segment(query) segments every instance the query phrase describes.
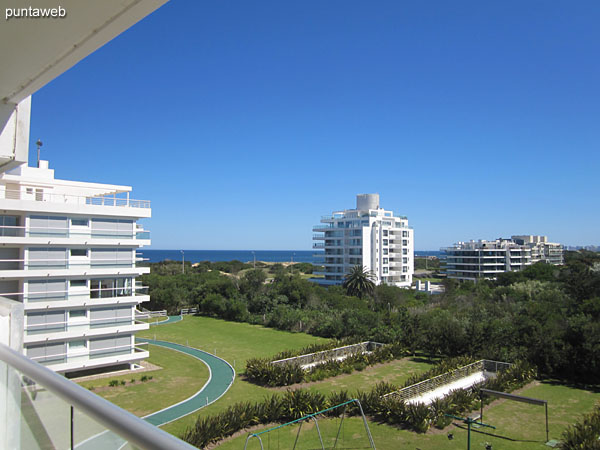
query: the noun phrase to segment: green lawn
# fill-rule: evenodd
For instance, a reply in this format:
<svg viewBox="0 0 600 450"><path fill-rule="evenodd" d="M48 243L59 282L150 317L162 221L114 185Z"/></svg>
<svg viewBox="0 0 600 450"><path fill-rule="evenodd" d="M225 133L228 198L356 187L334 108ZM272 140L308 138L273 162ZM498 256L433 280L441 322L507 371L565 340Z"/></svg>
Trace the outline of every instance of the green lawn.
<svg viewBox="0 0 600 450"><path fill-rule="evenodd" d="M322 342L326 340L301 333L290 333L242 323L229 322L213 318L186 316L182 322L156 327L138 334L141 337L145 336L185 344L211 352L217 351L217 355L224 358L233 365L235 360L236 373L241 374L245 369L245 359L252 357L262 357L271 356L283 350L302 347L315 342ZM307 388L325 393L343 389L353 392L359 389L368 389L380 380L400 384L414 373L427 371L432 365L431 361L409 358L369 368L363 371L309 384ZM279 390L262 387L245 381L238 375L233 385L223 398L205 409L164 426L165 430L176 435L181 435L187 427L192 426L200 415L217 413L235 403L243 401L259 401Z"/></svg>
<svg viewBox="0 0 600 450"><path fill-rule="evenodd" d="M94 387L93 392L121 407L139 416L144 416L190 397L200 389L207 382L209 375L208 368L202 361L179 352L174 351L160 347L149 345L150 355L149 362L163 368L155 370L99 379L78 383L87 388ZM123 380L127 382L126 386L107 387L110 380ZM140 378L144 375L148 377L152 376L152 380L141 382ZM130 384L132 378L136 380L134 384Z"/></svg>
<svg viewBox="0 0 600 450"><path fill-rule="evenodd" d="M518 450L527 449L549 449L545 444L545 419L543 407L502 400L484 409L485 422L498 427L489 434L484 434L477 431L471 433L471 449L484 449L486 443L491 443L494 449ZM600 401L600 393L549 383L536 382L522 391L522 395L549 400L550 439L559 439L562 432L567 425L576 421L580 414L590 410L596 401ZM369 425L377 448L382 450L391 449L420 449L425 450L448 449L466 449L467 431L457 426L462 424L456 421L457 425L453 424L443 431L434 429L425 434L419 434L372 422ZM338 447L368 448L368 442L362 421L358 418L346 419L342 435L345 440L338 442ZM270 448L280 450L291 449L299 426L291 426L261 436L266 450ZM333 443L340 423L335 419L319 420L319 426L325 442ZM314 425L303 426L298 448L315 448L318 439ZM218 446L219 450L234 450L243 449L246 435L227 441ZM259 450L260 446L257 439L253 439L247 450ZM454 440L448 440L447 435L448 431L454 434Z"/></svg>
<svg viewBox="0 0 600 450"><path fill-rule="evenodd" d="M212 353L216 352L217 356L222 357L235 367L237 373L244 372L246 359L254 357L263 357L270 356L286 349L301 348L313 343L325 342L326 339L311 336L307 334L286 332L260 326L222 320L205 317L185 316L183 321L167 325L154 327L136 334L136 336L169 341L191 346Z"/></svg>

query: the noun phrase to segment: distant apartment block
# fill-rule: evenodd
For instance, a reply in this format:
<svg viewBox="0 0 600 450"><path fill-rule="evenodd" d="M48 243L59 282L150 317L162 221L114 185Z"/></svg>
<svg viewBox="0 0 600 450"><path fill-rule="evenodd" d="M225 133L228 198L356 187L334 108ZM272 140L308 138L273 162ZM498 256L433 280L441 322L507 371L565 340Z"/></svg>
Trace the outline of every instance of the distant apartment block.
<svg viewBox="0 0 600 450"><path fill-rule="evenodd" d="M136 248L150 244L149 233L136 223L139 219L151 217L150 202L129 199L131 187L55 179L47 161L40 161L40 167L28 167L25 163L0 175L0 296L22 302L24 306L24 348L28 357L62 373L107 366L128 366L148 356L148 352L135 347L134 332L148 328L148 324L135 319L136 306L150 298L142 293L136 278L150 269L136 267Z"/></svg>
<svg viewBox="0 0 600 450"><path fill-rule="evenodd" d="M495 279L499 273L522 270L527 266L541 261L551 264L559 265L564 263L563 256L563 245L556 243L549 243L546 236L516 235L508 239L499 238L493 241L482 240L456 243L453 247L442 248L446 255L445 270L448 278L462 280Z"/></svg>
<svg viewBox="0 0 600 450"><path fill-rule="evenodd" d="M357 265L362 266L371 271L377 284L384 283L401 287L411 287L414 268L414 231L409 225L406 217L397 216L391 211L380 208L378 194L361 194L356 196L356 208L334 212L330 215L322 217L321 224L314 227L313 248L320 251L314 255L317 259L316 264L324 266L324 271L314 273L325 278L315 278L314 281L327 285L341 284L351 268Z"/></svg>

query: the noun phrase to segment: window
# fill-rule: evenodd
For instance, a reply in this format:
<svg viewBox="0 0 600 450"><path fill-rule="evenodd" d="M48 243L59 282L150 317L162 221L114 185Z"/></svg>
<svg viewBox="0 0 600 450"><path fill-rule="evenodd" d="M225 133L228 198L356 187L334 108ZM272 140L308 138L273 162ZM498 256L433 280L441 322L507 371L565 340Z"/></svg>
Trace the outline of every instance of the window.
<svg viewBox="0 0 600 450"><path fill-rule="evenodd" d="M130 220L112 219L92 219L92 237L105 237L109 238L120 237L130 238L134 236L133 227L134 221Z"/></svg>
<svg viewBox="0 0 600 450"><path fill-rule="evenodd" d="M383 254L386 255L388 255L389 251L387 248L384 248L383 250Z"/></svg>
<svg viewBox="0 0 600 450"><path fill-rule="evenodd" d="M403 250L402 248L402 253L403 255L407 255L408 253L408 251L405 247Z"/></svg>
<svg viewBox="0 0 600 450"><path fill-rule="evenodd" d="M75 349L80 350L78 349L83 349L87 348L87 342L84 340L77 340L75 341L70 341L69 344L69 349Z"/></svg>
<svg viewBox="0 0 600 450"><path fill-rule="evenodd" d="M19 217L17 216L0 215L0 236L18 236Z"/></svg>
<svg viewBox="0 0 600 450"><path fill-rule="evenodd" d="M388 258L383 258L383 264L388 264L389 260L388 262Z"/></svg>
<svg viewBox="0 0 600 450"><path fill-rule="evenodd" d="M115 279L96 279L92 280L90 285L91 289L90 296L92 298L106 298L128 296L133 295L132 290L132 278L117 278Z"/></svg>
<svg viewBox="0 0 600 450"><path fill-rule="evenodd" d="M51 279L49 280L32 280L28 281L28 301L37 301L60 300L66 299L66 280L62 279Z"/></svg>
<svg viewBox="0 0 600 450"><path fill-rule="evenodd" d="M408 270L409 269L405 266L402 267L402 272L405 272L405 274Z"/></svg>
<svg viewBox="0 0 600 450"><path fill-rule="evenodd" d="M402 237L408 237L408 231L403 230L402 233Z"/></svg>
<svg viewBox="0 0 600 450"><path fill-rule="evenodd" d="M74 226L83 226L87 227L89 223L89 219L73 218L71 220L71 225Z"/></svg>
<svg viewBox="0 0 600 450"><path fill-rule="evenodd" d="M385 274L386 274L390 271L389 270L387 267L383 267L383 271L381 271Z"/></svg>
<svg viewBox="0 0 600 450"><path fill-rule="evenodd" d="M69 316L71 319L78 318L83 318L87 317L87 315L86 310L72 310L70 311L69 312Z"/></svg>
<svg viewBox="0 0 600 450"><path fill-rule="evenodd" d="M87 280L70 280L70 286L73 287L87 287Z"/></svg>
<svg viewBox="0 0 600 450"><path fill-rule="evenodd" d="M73 256L83 256L83 257L87 256L87 249L71 249L70 251L70 255Z"/></svg>
<svg viewBox="0 0 600 450"><path fill-rule="evenodd" d="M407 257L403 257L402 260L403 263L406 264L408 263L408 259Z"/></svg>
<svg viewBox="0 0 600 450"><path fill-rule="evenodd" d="M408 240L404 239L403 241L402 239L402 244L403 246L407 246L408 244Z"/></svg>
<svg viewBox="0 0 600 450"><path fill-rule="evenodd" d="M383 230L383 236L387 237L388 235L388 230Z"/></svg>
<svg viewBox="0 0 600 450"><path fill-rule="evenodd" d="M29 268L67 268L67 248L28 248L28 257L27 259Z"/></svg>
<svg viewBox="0 0 600 450"><path fill-rule="evenodd" d="M388 239L383 239L383 245L387 246L388 244Z"/></svg>
<svg viewBox="0 0 600 450"><path fill-rule="evenodd" d="M30 216L29 221L29 235L34 236L68 236L68 221L67 217L47 216Z"/></svg>

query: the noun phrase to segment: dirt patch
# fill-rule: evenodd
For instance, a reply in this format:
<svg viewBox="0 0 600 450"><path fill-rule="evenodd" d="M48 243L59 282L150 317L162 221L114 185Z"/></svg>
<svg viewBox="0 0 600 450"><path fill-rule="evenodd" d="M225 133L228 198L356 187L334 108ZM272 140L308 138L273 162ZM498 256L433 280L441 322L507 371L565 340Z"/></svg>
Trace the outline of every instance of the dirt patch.
<svg viewBox="0 0 600 450"><path fill-rule="evenodd" d="M127 370L123 370L81 377L73 378L70 380L78 383L88 381L99 379L108 378L125 375L135 375L139 373L158 370L162 370L163 368L157 365L151 363L147 361L141 361L139 365L141 366L140 368Z"/></svg>

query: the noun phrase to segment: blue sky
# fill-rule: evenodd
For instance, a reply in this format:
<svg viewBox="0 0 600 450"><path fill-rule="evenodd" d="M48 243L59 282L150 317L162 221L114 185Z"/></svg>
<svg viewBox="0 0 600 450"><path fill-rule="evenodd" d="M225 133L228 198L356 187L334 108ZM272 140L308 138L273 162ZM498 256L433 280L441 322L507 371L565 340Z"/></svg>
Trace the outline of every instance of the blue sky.
<svg viewBox="0 0 600 450"><path fill-rule="evenodd" d="M330 211L354 207L356 193L379 192L382 207L407 216L415 231L415 249L434 250L460 240L505 237L515 234L546 234L552 240L570 245L599 244L600 176L600 3L591 1L568 2L526 1L484 2L480 1L436 2L325 0L251 2L173 0L37 92L32 99L31 161L35 160L35 140L44 140L43 155L60 178L133 185L133 198L152 200L153 216L148 222L155 249L310 249L313 224Z"/></svg>

